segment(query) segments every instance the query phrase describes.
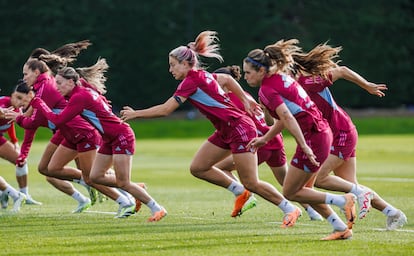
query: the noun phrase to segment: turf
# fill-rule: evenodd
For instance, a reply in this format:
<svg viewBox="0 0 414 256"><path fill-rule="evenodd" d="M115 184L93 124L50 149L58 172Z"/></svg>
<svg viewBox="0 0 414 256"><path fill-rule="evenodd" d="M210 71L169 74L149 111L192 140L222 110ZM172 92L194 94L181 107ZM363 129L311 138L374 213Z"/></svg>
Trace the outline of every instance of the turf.
<svg viewBox="0 0 414 256"><path fill-rule="evenodd" d="M77 206L74 200L52 188L36 170L36 165L45 146L45 142L35 142L29 157L30 173L30 191L34 198L43 202L43 206L24 206L18 214L11 214L6 211L1 211L0 255L204 255L411 255L414 248L414 212L414 135L366 135L360 136L358 150L358 178L360 183L370 186L386 200L406 212L409 222L403 229L396 231L384 231L386 217L378 211L372 210L365 219L357 221L354 227L354 237L349 241L319 241L332 230L326 222L311 222L306 215L302 216L295 227L281 230L282 211L259 197L258 206L236 219L230 217L234 198L228 191L192 177L188 170L193 155L203 140L199 139L188 139L138 140L133 165L132 180L139 182L145 182L151 195L168 210L168 217L157 223L147 223L150 212L144 205L139 213L126 219L115 219L111 213L117 211L117 205L111 201L96 204L87 212L80 214L70 213ZM0 161L1 175L15 187L14 167L5 161ZM260 167L260 178L276 184L269 169L264 165ZM293 153L294 143L291 138L286 138L286 150L289 156ZM86 190L76 185L78 189L86 195Z"/></svg>

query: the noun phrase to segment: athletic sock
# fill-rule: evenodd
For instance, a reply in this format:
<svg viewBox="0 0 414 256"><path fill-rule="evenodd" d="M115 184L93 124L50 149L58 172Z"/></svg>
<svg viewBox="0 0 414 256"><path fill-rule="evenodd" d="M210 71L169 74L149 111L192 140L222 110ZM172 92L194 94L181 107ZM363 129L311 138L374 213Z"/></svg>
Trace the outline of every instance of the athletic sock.
<svg viewBox="0 0 414 256"><path fill-rule="evenodd" d="M328 204L335 205L341 208L344 206L345 206L346 200L344 196L343 195L339 195L328 193L326 193L325 203Z"/></svg>
<svg viewBox="0 0 414 256"><path fill-rule="evenodd" d="M17 199L19 196L19 192L8 184L7 185L7 186L5 190L3 192L10 196L10 197L14 199L12 200L17 200Z"/></svg>
<svg viewBox="0 0 414 256"><path fill-rule="evenodd" d="M288 200L284 199L278 206L283 212L283 213L287 214L285 213L290 213L294 211L295 211L296 207L291 203Z"/></svg>
<svg viewBox="0 0 414 256"><path fill-rule="evenodd" d="M29 195L28 191L28 187L27 186L19 189L21 193L26 194L24 195Z"/></svg>
<svg viewBox="0 0 414 256"><path fill-rule="evenodd" d="M244 186L236 181L233 180L232 182L227 189L228 190L232 192L235 196L241 195L244 191L245 190Z"/></svg>
<svg viewBox="0 0 414 256"><path fill-rule="evenodd" d="M153 215L156 212L160 211L162 208L155 200L151 199L146 205L148 207L149 207Z"/></svg>
<svg viewBox="0 0 414 256"><path fill-rule="evenodd" d="M123 207L131 205L131 202L130 201L125 195L121 194L120 194L118 198L117 197L116 201L121 207Z"/></svg>
<svg viewBox="0 0 414 256"><path fill-rule="evenodd" d="M88 200L87 199L87 198L78 191L75 188L75 192L71 195L72 197L73 198L79 202L82 203Z"/></svg>
<svg viewBox="0 0 414 256"><path fill-rule="evenodd" d="M387 216L394 216L398 213L398 209L397 209L390 205L387 205L382 212L384 214Z"/></svg>
<svg viewBox="0 0 414 256"><path fill-rule="evenodd" d="M353 184L352 187L351 191L349 192L357 196L364 192L363 187L357 184Z"/></svg>
<svg viewBox="0 0 414 256"><path fill-rule="evenodd" d="M334 230L338 230L341 231L346 229L347 227L345 223L340 219L336 212L332 211L332 213L329 217L328 215L327 221L332 225Z"/></svg>

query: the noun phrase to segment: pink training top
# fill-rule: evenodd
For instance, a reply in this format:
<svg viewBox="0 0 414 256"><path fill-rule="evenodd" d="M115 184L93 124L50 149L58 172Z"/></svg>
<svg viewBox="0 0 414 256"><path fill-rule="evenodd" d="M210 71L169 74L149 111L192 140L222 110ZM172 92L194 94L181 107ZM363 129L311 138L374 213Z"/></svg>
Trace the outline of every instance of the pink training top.
<svg viewBox="0 0 414 256"><path fill-rule="evenodd" d="M122 120L113 113L111 108L103 96L88 86L88 89L87 87L76 85L69 96L69 100L67 105L60 114L55 114L47 105L47 104L38 98L34 98L31 103L34 108L38 108L46 117L59 127L68 122L78 115L80 114L94 126L101 134L103 138L117 138L124 130L130 126L126 123L122 122ZM81 83L85 83L87 82L81 78Z"/></svg>
<svg viewBox="0 0 414 256"><path fill-rule="evenodd" d="M270 114L275 118L280 119L275 111L278 106L284 103L295 117L303 133L310 131L324 131L329 128L329 125L323 117L321 113L301 86L290 76L283 74L275 74L269 77L265 77L262 82L259 92L259 96L261 101L269 111Z"/></svg>
<svg viewBox="0 0 414 256"><path fill-rule="evenodd" d="M0 133L1 135L7 131L10 138L10 140L12 143L16 143L18 140L16 136L15 130L14 123L10 123L10 120L6 119L0 119ZM0 99L0 108L8 108L11 106L11 102L10 97L6 96L1 96Z"/></svg>
<svg viewBox="0 0 414 256"><path fill-rule="evenodd" d="M33 89L35 93L35 97L42 99L47 106L53 109L53 112L58 113L64 109L67 103L63 96L57 90L54 77L44 72L43 74L39 75L33 86ZM33 109L32 115L28 117L21 115L16 118L16 122L23 128L25 129L25 133L24 140L21 146L21 151L20 155L27 157L29 151L35 134L38 127L45 127L51 129L54 133L57 129L57 125L49 120L42 112L37 109ZM72 120L58 127L62 135L66 138L70 138L83 131L94 129L86 120L79 116L74 116Z"/></svg>
<svg viewBox="0 0 414 256"><path fill-rule="evenodd" d="M297 81L299 82L322 113L324 118L327 120L332 130L334 137L341 131L349 131L355 129L355 127L351 119L347 113L340 107L336 103L328 87L330 87L333 83L329 80L323 79L322 77L304 76L300 76Z"/></svg>
<svg viewBox="0 0 414 256"><path fill-rule="evenodd" d="M184 97L212 122L216 129L220 130L220 124L223 122L228 122L232 120L237 119L245 115L244 112L235 106L228 96L218 84L213 75L203 70L190 70L184 80L179 85L173 96L180 96Z"/></svg>

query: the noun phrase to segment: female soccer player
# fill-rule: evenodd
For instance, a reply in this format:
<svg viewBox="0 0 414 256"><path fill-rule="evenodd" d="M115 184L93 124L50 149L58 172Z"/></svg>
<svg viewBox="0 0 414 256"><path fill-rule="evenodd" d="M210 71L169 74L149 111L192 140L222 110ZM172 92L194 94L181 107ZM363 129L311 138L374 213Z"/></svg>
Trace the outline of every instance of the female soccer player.
<svg viewBox="0 0 414 256"><path fill-rule="evenodd" d="M187 100L202 112L217 129L199 149L192 162L190 168L191 173L196 177L229 190L236 196L235 205L231 217L239 216L243 207L250 197L252 191L277 206L281 203L281 198L276 189L269 183L259 180L256 154L247 148L249 141L257 136L255 124L247 114L235 106L218 84L213 75L202 69L199 60L200 56L216 58L222 62L222 57L218 52L219 48L215 31L204 31L198 35L195 41L190 43L186 46L180 46L172 50L169 54L169 71L176 80L182 80L172 97L162 104L147 109L134 111L131 107L126 107L120 112L124 121L136 118L148 118L166 116L171 113ZM241 87L231 76L223 74L216 74L221 77L222 84L240 98L246 108L247 112L251 112L259 105L252 99L247 97ZM214 166L217 162L232 154L240 180L242 184L232 179ZM284 211L288 214L301 215L298 207L292 205ZM283 226L289 226L285 222Z"/></svg>
<svg viewBox="0 0 414 256"><path fill-rule="evenodd" d="M346 187L342 182L338 182L336 177L328 174L333 171L335 175L353 183L351 192L358 196L358 200L360 207L359 218L364 218L369 209L371 193L373 197L372 202L372 206L380 211L387 216L387 220L386 229L393 230L402 227L407 221L405 214L388 203L384 200L376 193L357 185L356 168L356 148L358 137L357 129L349 116L335 101L329 89L337 79L344 79L360 86L371 94L381 97L385 96L383 91L387 89L386 84L376 84L369 82L358 74L345 66L339 66L335 60L342 49L341 47L332 47L326 44L320 44L307 53L301 52L292 55L296 65L295 73L298 81L307 92L311 99L318 107L329 124L333 132L333 141L330 153L327 159L321 167L315 183L315 186L325 189L345 192L349 191L349 183ZM292 41L293 44L299 41Z"/></svg>
<svg viewBox="0 0 414 256"><path fill-rule="evenodd" d="M64 96L69 98L67 105L59 114L55 114L41 98L35 97L31 102L31 106L44 114L51 122L60 127L70 122L76 116L81 115L93 125L100 133L103 140L92 166L90 174L91 182L103 185L121 188L129 193L136 199L145 204L151 209L152 216L147 220L151 222L158 221L167 215L167 211L161 206L139 185L130 181L132 159L135 149L135 137L133 131L128 124L121 121L113 112L106 99L102 94L105 89L104 83L106 79L104 75L108 67L105 59L101 59L94 65L87 68L80 68L76 70L70 67L66 67L58 71L56 77L56 81L59 92ZM118 217L126 217L135 213L135 204L130 207L125 208L119 213ZM115 176L108 173L108 171L113 164Z"/></svg>
<svg viewBox="0 0 414 256"><path fill-rule="evenodd" d="M51 177L46 176L46 180L57 189L73 197L79 204L75 212L79 212L86 207L91 204L90 200L94 201L96 194L96 190L87 185L82 181L76 181L86 187L89 193L90 193L91 200L83 196L79 191L75 189L73 185L67 181ZM63 58L68 63L75 61L79 53L91 44L88 40L87 40L66 44L57 49L52 52ZM50 160L57 147L63 139L59 132L58 132L52 136L51 141L47 146L38 165L38 169L40 173L47 171L47 167ZM25 129L24 134L24 139L21 146L20 153L16 161L16 166L23 166L26 162L29 151L37 129L37 127L32 129ZM46 58L52 53L43 48L37 48L30 54L29 59L39 59L41 56ZM49 61L45 61L51 66L48 68L54 72L61 66L60 62ZM55 99L51 98L47 101L54 106L54 104L58 104L61 99L59 98ZM28 116L32 115L32 109L25 110L25 115ZM39 90L41 94L44 90L40 87L41 90ZM21 107L15 105L14 107L19 108ZM14 98L12 93L12 100Z"/></svg>
<svg viewBox="0 0 414 256"><path fill-rule="evenodd" d="M284 149L282 134L280 133L257 150L258 163L260 166L264 161L268 165L277 181L282 187L287 170L286 155ZM258 135L262 136L268 132L270 128L267 124L267 122L275 122L265 120L268 115L265 114L266 108L260 108L252 117L257 129ZM228 176L236 180L236 178L232 173L235 169L236 171L232 155L231 155L214 165L214 166L225 172ZM230 75L237 81L239 81L241 77L240 67L236 65L219 68L220 69L214 70L213 75L222 73ZM306 204L302 204L311 220L323 220L322 216L318 213L310 206ZM223 88L238 108L244 110L244 107L241 101L230 91L226 91L226 88ZM291 204L281 195L280 195L282 203L278 206L283 210ZM243 207L242 212L246 211L247 209L255 206L256 202L257 201L249 199L249 202ZM250 97L252 96L246 92L247 96ZM220 85L220 80L217 81Z"/></svg>
<svg viewBox="0 0 414 256"><path fill-rule="evenodd" d="M332 138L332 133L327 122L301 86L291 77L286 72L293 63L290 57L290 51L277 43L261 49L255 49L249 52L243 62L244 78L251 87L260 87L259 94L260 100L274 118L279 120L264 136L253 139L249 145L254 148L261 146L271 139L285 127L296 139L297 145L296 152L291 161L283 185L283 194L287 199L303 203L308 203L327 220L333 227L333 233L321 239L326 240L349 239L352 235L352 227L355 217L355 202L356 198L353 194L339 195L317 191L312 188L315 179L320 165L328 156ZM334 204L344 209L348 223L347 226L327 204Z"/></svg>
<svg viewBox="0 0 414 256"><path fill-rule="evenodd" d="M45 176L66 180L84 180L85 183L95 188L110 198L119 203L121 209L131 207L134 203L114 189L112 188L92 183L89 178L91 167L96 154L97 149L101 143L101 137L97 130L92 127L88 122L79 116L77 116L67 124L53 128L60 132L62 139L53 149L55 149L50 156L47 168L40 169ZM17 86L13 94L16 99L17 104L21 105L27 108L30 102L35 96L35 92L22 80ZM29 118L20 116L17 114L12 118L18 120L25 128L33 124L33 120ZM85 203L79 205L75 212L81 212L90 207L91 203L89 200L84 200ZM67 164L76 158L79 169L68 166ZM44 118L42 113L38 112L37 119ZM28 61L28 70L31 66L32 61ZM42 61L36 60L37 65ZM57 96L61 96L57 91ZM28 81L32 80L26 77ZM36 67L34 70L38 70ZM8 116L11 117L10 113Z"/></svg>
<svg viewBox="0 0 414 256"><path fill-rule="evenodd" d="M18 140L16 136L14 123L4 118L4 110L12 107L11 97L7 96L1 96L0 99L0 157L6 160L15 165L16 171L16 179L19 186L19 191L26 195L26 204L41 205L41 203L33 199L30 195L28 189L28 166L26 162L17 164L17 160L19 156L20 150L20 146ZM8 202L8 194L0 194L0 200L2 208L7 208ZM9 135L10 141L6 139L3 135L6 131ZM18 111L17 108L13 110Z"/></svg>

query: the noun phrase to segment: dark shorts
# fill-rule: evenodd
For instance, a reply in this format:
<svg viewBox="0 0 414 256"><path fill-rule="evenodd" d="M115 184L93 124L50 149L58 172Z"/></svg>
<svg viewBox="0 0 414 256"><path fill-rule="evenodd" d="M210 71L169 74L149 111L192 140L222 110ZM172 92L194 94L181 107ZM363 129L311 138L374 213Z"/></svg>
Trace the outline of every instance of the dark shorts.
<svg viewBox="0 0 414 256"><path fill-rule="evenodd" d="M61 134L59 130L57 130L53 135L51 139L50 138L50 142L56 145L60 145L64 139L63 135Z"/></svg>
<svg viewBox="0 0 414 256"><path fill-rule="evenodd" d="M135 152L135 135L133 131L130 127L128 127L122 131L120 131L118 135L115 137L108 138L108 137L103 136L103 142L101 146L98 151L99 153L107 155L122 154L129 155L133 155Z"/></svg>
<svg viewBox="0 0 414 256"><path fill-rule="evenodd" d="M313 152L316 157L316 161L318 161L321 165L327 158L330 153L330 149L332 142L332 133L330 129L320 132L308 132L304 134L307 145L311 148ZM313 165L307 157L303 152L300 146L296 146L296 151L291 162L291 165L296 167L309 173L313 173L318 171L320 167Z"/></svg>
<svg viewBox="0 0 414 256"><path fill-rule="evenodd" d="M77 131L77 133L71 138L64 138L61 144L66 147L77 151L78 152L85 152L98 149L99 147L102 143L102 139L98 131L94 129L93 130Z"/></svg>
<svg viewBox="0 0 414 256"><path fill-rule="evenodd" d="M257 137L257 131L254 122L250 118L246 116L231 121L224 124L209 137L208 141L217 146L224 149L229 149L233 153L241 153L250 152L252 151L246 148L248 144L253 138Z"/></svg>
<svg viewBox="0 0 414 256"><path fill-rule="evenodd" d="M331 147L330 154L337 156L343 160L347 160L352 157L356 157L356 149L358 137L358 134L356 128L349 131L339 131L338 133L334 134L333 142Z"/></svg>
<svg viewBox="0 0 414 256"><path fill-rule="evenodd" d="M264 162L266 162L268 166L273 167L278 167L282 166L286 164L286 156L285 152L283 148L278 150L271 150L265 149L262 147L257 151L258 163L259 165Z"/></svg>

